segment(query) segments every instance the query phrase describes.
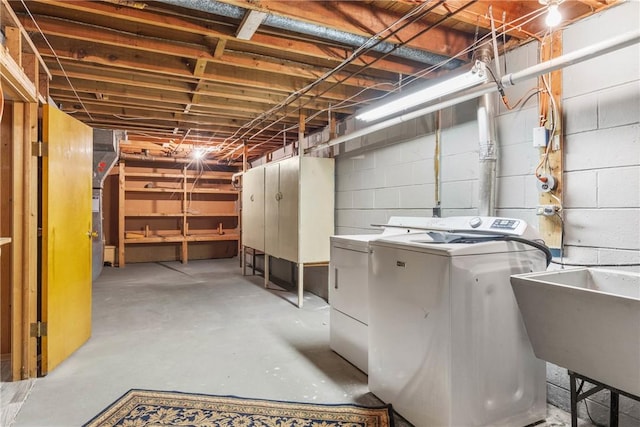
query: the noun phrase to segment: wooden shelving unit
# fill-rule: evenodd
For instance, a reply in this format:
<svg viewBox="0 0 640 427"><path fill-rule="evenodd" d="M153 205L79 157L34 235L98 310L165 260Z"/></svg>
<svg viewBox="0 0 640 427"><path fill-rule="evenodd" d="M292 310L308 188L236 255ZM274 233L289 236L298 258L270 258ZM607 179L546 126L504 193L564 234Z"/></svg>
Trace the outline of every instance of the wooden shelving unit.
<svg viewBox="0 0 640 427"><path fill-rule="evenodd" d="M239 191L231 186L232 172L198 170L188 165L175 167L135 161L131 162L121 160L119 166L118 243L118 267L124 267L132 252L138 252L135 261L164 261L176 259L186 263L191 258L212 258L236 256L240 239L239 224ZM193 257L191 252L199 244L201 251ZM208 243L208 248L201 247Z"/></svg>

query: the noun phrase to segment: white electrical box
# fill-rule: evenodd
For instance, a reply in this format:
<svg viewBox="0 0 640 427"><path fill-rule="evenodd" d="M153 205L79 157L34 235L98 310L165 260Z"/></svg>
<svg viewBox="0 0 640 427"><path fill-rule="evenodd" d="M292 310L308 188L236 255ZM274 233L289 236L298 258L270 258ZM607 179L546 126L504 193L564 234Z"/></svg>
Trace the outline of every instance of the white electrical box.
<svg viewBox="0 0 640 427"><path fill-rule="evenodd" d="M549 130L544 127L537 127L533 129L533 146L537 148L543 148L547 146L549 139Z"/></svg>

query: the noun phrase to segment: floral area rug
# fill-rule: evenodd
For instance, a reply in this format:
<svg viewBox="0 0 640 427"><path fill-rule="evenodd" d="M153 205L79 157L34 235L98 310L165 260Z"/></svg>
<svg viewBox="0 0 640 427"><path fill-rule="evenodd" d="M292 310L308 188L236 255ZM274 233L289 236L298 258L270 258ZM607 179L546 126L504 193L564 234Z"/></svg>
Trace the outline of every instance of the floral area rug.
<svg viewBox="0 0 640 427"><path fill-rule="evenodd" d="M232 396L218 396L132 389L83 426L88 427L113 427L117 426L138 427L183 426L206 427L394 427L391 406L373 408L354 405L324 405L241 398Z"/></svg>

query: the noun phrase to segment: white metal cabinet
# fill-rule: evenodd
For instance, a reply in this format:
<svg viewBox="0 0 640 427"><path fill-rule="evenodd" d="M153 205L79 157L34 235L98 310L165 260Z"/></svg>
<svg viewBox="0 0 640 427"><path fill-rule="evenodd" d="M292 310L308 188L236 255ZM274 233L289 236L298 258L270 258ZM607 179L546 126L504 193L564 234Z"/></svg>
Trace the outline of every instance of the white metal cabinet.
<svg viewBox="0 0 640 427"><path fill-rule="evenodd" d="M243 187L242 198L242 241L244 245L260 251L264 251L265 236L264 232L265 218L264 189L265 181L264 168L255 168L247 171L243 174L242 183Z"/></svg>
<svg viewBox="0 0 640 427"><path fill-rule="evenodd" d="M329 262L330 237L334 231L334 159L309 157L293 157L265 167L265 252L270 255L298 263L306 263Z"/></svg>
<svg viewBox="0 0 640 427"><path fill-rule="evenodd" d="M298 262L298 204L299 156L276 163L267 165L265 169L265 252L273 256L294 262Z"/></svg>
<svg viewBox="0 0 640 427"><path fill-rule="evenodd" d="M269 256L284 259L298 264L298 305L302 306L304 264L329 263L330 236L334 233L334 160L329 158L303 157L293 157L282 161L257 168L264 170L264 220L265 286L269 280ZM246 246L253 247L248 243L253 239L248 233L260 233L259 229L246 228L245 216L243 211L243 222L247 235L244 241ZM244 193L248 190L245 183Z"/></svg>

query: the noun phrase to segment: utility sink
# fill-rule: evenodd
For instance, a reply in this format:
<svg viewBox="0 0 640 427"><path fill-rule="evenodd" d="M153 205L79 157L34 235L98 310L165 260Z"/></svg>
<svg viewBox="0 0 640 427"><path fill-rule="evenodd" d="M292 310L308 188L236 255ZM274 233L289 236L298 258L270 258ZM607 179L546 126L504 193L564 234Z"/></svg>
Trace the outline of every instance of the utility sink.
<svg viewBox="0 0 640 427"><path fill-rule="evenodd" d="M511 275L511 282L532 346L537 357L625 392L640 396L640 274L615 270L578 268L565 270Z"/></svg>

